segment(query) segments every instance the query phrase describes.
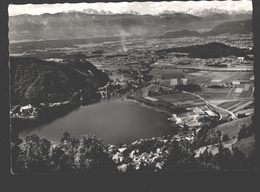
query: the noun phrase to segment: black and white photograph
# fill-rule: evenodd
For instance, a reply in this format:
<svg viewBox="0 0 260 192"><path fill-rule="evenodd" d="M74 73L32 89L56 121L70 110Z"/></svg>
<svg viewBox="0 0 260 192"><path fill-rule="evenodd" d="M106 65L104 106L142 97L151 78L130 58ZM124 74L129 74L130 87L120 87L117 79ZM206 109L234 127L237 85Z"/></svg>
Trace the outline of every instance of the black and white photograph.
<svg viewBox="0 0 260 192"><path fill-rule="evenodd" d="M251 0L240 1L197 1L93 2L38 4L9 4L8 9L10 85L10 141L11 173L15 175L66 173L115 173L119 174L144 172L229 171L256 171L256 156L254 120L255 104L253 22L253 8Z"/></svg>

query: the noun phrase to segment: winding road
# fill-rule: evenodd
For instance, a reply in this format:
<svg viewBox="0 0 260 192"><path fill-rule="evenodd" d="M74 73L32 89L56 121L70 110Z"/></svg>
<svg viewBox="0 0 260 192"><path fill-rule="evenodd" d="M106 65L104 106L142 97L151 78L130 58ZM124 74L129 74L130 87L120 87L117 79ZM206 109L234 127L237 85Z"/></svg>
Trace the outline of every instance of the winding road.
<svg viewBox="0 0 260 192"><path fill-rule="evenodd" d="M237 119L237 118L232 112L222 108L211 103L202 97L196 94L185 91L181 91L184 93L190 94L198 97L206 102L206 104L207 104L219 109L228 113L231 115L232 119Z"/></svg>

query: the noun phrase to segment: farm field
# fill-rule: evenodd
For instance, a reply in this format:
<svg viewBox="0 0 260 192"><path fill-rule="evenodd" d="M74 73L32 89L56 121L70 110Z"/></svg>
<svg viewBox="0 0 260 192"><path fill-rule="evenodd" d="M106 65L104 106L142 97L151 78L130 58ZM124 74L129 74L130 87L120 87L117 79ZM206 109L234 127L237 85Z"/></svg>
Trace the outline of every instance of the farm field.
<svg viewBox="0 0 260 192"><path fill-rule="evenodd" d="M157 68L153 68L151 72L155 79L160 79L160 85L165 87L174 88L175 85L171 84L174 77L177 81L173 83L178 83L177 84L181 83L181 78L185 78L188 80L187 84L207 84L201 88L203 90L196 93L211 103L216 105L222 108L230 111L235 113L239 111L252 103L254 87L252 78L253 76L253 72L241 72L227 71L223 72L215 71L204 71L181 69L172 69L169 67L165 67L161 69ZM155 99L158 99L158 103L164 102L172 104L172 107L179 107L186 108L201 105L203 101L196 97L189 94L179 93L172 93L174 94L154 96ZM221 85L228 83L229 88L208 88L207 85ZM220 109L216 109L213 107L212 109L218 111L223 118L230 116L226 111ZM239 84L232 85L231 82L238 82ZM234 86L236 87L229 87Z"/></svg>
<svg viewBox="0 0 260 192"><path fill-rule="evenodd" d="M219 99L222 100L226 100L226 96L227 94L225 93L209 92L207 93L202 94L204 95L199 95L202 97L207 100L212 101L210 100L215 100Z"/></svg>
<svg viewBox="0 0 260 192"><path fill-rule="evenodd" d="M196 65L192 64L194 65L178 65L177 69L198 69L202 70L217 71L226 72L228 71L233 72L231 71L236 72L245 71L245 72L249 71L253 71L253 66L251 65L242 65L235 67L220 67L218 68L214 67L210 67L203 65Z"/></svg>
<svg viewBox="0 0 260 192"><path fill-rule="evenodd" d="M231 89L230 90L228 94L227 95L228 98L242 98L251 99L253 98L253 94L254 88L253 84L241 84Z"/></svg>
<svg viewBox="0 0 260 192"><path fill-rule="evenodd" d="M241 110L234 112L235 115L241 114L245 114L248 113L249 114L253 114L254 112L254 108L249 109Z"/></svg>
<svg viewBox="0 0 260 192"><path fill-rule="evenodd" d="M200 105L204 105L206 103L203 100L193 95L185 93L174 93L165 95L152 96L157 99L165 102L170 103L175 106L177 107L181 107L186 108Z"/></svg>
<svg viewBox="0 0 260 192"><path fill-rule="evenodd" d="M167 67L171 67L169 68L174 67L174 63L177 62L173 59L159 59L155 62L157 63L152 64L151 67L160 67L162 66Z"/></svg>
<svg viewBox="0 0 260 192"><path fill-rule="evenodd" d="M227 100L227 98L226 97L230 90L229 88L206 88L204 89L202 94L199 95L202 97L210 101L211 100L219 100L217 99L223 100Z"/></svg>
<svg viewBox="0 0 260 192"><path fill-rule="evenodd" d="M224 102L218 105L220 107L224 109L227 109L241 102L242 101L231 101L227 102Z"/></svg>
<svg viewBox="0 0 260 192"><path fill-rule="evenodd" d="M185 77L190 79L193 83L197 83L202 84L200 83L213 84L220 83L222 84L226 82L229 82L241 80L248 80L253 76L253 72L229 72L231 71L224 72L220 72L200 71L196 71L198 72L186 73L185 72Z"/></svg>
<svg viewBox="0 0 260 192"><path fill-rule="evenodd" d="M229 93L230 89L228 88L205 88L203 92L204 92L204 94L210 93L219 94L217 93L221 94L225 94Z"/></svg>
<svg viewBox="0 0 260 192"><path fill-rule="evenodd" d="M226 79L224 80L229 82L233 81L240 80L245 80L249 79L253 76L253 72L234 72L237 74L232 75L234 76L229 77Z"/></svg>
<svg viewBox="0 0 260 192"><path fill-rule="evenodd" d="M238 110L242 109L247 106L253 103L253 101L242 101L238 103L238 104L231 107L226 110L228 110L233 112L237 112Z"/></svg>
<svg viewBox="0 0 260 192"><path fill-rule="evenodd" d="M169 68L165 69L153 68L150 72L150 73L153 77L153 79L164 79L162 80L177 78L185 78L183 72L183 70L175 69L171 69Z"/></svg>

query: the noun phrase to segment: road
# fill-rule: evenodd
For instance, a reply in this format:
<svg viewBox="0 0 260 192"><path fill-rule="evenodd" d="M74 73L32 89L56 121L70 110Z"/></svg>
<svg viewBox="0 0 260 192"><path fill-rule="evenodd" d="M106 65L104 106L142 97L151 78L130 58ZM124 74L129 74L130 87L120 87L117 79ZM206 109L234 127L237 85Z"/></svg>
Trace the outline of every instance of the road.
<svg viewBox="0 0 260 192"><path fill-rule="evenodd" d="M228 113L231 115L232 119L237 119L237 117L231 112L227 110L213 104L208 101L202 97L196 94L185 91L182 92L187 93L198 97L206 102L206 104L207 104L219 109Z"/></svg>

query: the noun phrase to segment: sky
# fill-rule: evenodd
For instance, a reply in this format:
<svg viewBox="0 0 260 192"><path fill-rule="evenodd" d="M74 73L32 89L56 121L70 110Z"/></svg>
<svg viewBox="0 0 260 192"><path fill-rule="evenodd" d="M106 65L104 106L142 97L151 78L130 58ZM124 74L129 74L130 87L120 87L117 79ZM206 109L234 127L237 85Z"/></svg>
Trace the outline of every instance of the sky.
<svg viewBox="0 0 260 192"><path fill-rule="evenodd" d="M237 1L227 0L225 1L192 1L184 2L180 1L164 2L165 1L157 2L135 2L127 3L129 2L111 3L79 3L71 4L67 3L63 4L40 4L10 5L8 10L10 16L22 14L28 14L37 15L45 13L49 13L53 14L53 13L70 11L74 10L75 11L81 11L84 9L92 8L98 11L103 10L107 11L111 11L115 13L119 13L123 11L132 10L139 12L141 14L157 14L165 10L173 10L178 12L185 11L189 9L198 10L215 7L216 8L230 10L252 10L252 4L251 0L243 0Z"/></svg>

